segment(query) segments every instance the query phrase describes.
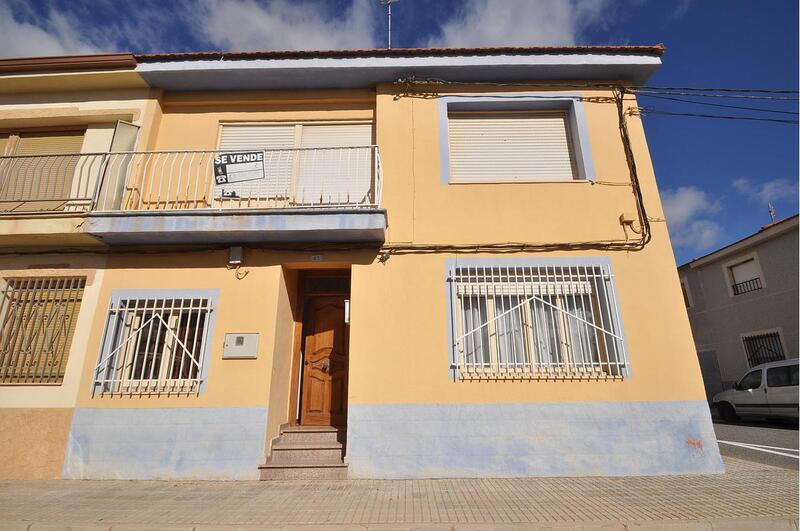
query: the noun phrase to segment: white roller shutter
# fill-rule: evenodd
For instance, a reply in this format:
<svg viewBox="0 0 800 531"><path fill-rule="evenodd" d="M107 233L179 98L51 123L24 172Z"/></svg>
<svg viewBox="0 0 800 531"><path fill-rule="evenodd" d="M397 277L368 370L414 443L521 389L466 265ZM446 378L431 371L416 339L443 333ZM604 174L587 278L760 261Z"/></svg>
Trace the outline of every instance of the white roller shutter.
<svg viewBox="0 0 800 531"><path fill-rule="evenodd" d="M372 123L356 124L289 124L224 125L219 148L224 151L245 150L265 150L265 171L268 178L264 181L253 181L224 186L227 192L233 190L241 197L260 198L289 198L291 202L299 205L316 204L350 204L361 201L369 192L372 181L373 153L370 147L372 143Z"/></svg>
<svg viewBox="0 0 800 531"><path fill-rule="evenodd" d="M302 126L301 141L300 147L304 148L300 156L296 196L299 204L351 204L361 202L370 189L373 163L372 142L372 124L318 124ZM316 148L343 148L341 149L314 149Z"/></svg>
<svg viewBox="0 0 800 531"><path fill-rule="evenodd" d="M558 112L528 112L524 113L451 113L448 117L448 122L451 182L539 181L573 180L577 176L570 138L566 113Z"/></svg>
<svg viewBox="0 0 800 531"><path fill-rule="evenodd" d="M253 199L268 199L286 197L290 195L292 169L296 152L292 151L295 145L296 124L279 124L269 125L263 124L251 125L223 125L219 149L223 151L236 151L265 150L265 179L232 184L220 187L220 194L223 188L226 193L235 192L239 197Z"/></svg>
<svg viewBox="0 0 800 531"><path fill-rule="evenodd" d="M754 259L750 259L735 265L730 268L734 283L737 284L761 277L759 271Z"/></svg>

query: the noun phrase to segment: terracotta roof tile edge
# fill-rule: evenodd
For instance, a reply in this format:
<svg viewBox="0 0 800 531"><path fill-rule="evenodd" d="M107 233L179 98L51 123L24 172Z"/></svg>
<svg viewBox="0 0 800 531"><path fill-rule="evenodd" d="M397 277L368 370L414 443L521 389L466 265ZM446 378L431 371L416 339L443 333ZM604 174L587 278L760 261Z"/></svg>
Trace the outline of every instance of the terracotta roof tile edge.
<svg viewBox="0 0 800 531"><path fill-rule="evenodd" d="M381 49L319 50L228 52L190 52L139 54L135 55L136 60L140 62L194 60L226 60L309 58L385 57L434 56L525 54L575 54L596 53L662 56L666 47L660 43L653 45L632 46L628 45L616 46L607 45L597 46L588 45L574 46L497 47L475 48L403 48Z"/></svg>
<svg viewBox="0 0 800 531"><path fill-rule="evenodd" d="M57 56L14 58L0 59L0 74L9 73L40 72L51 72L75 70L89 70L104 69L135 68L137 63L133 53L110 53L104 54Z"/></svg>

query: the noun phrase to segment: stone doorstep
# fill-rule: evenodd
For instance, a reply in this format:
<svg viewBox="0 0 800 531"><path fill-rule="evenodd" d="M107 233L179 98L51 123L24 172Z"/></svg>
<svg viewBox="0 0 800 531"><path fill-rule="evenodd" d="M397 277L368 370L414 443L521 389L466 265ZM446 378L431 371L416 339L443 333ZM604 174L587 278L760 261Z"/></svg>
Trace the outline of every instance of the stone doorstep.
<svg viewBox="0 0 800 531"><path fill-rule="evenodd" d="M0 522L0 531L135 531L243 531L292 530L302 529L310 531L359 530L401 531L422 530L432 531L447 530L453 531L466 530L515 530L648 531L781 531L798 530L798 520L790 518L735 519L679 520L613 522L606 521L558 523L520 523L432 524L426 523L315 525L293 524L258 525L184 524L140 524L62 523Z"/></svg>

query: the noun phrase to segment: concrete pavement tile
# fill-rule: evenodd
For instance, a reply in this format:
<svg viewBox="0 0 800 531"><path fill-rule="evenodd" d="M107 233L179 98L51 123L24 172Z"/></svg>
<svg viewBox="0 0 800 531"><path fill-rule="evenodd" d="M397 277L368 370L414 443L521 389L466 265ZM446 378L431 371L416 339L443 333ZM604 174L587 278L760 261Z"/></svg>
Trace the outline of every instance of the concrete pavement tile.
<svg viewBox="0 0 800 531"><path fill-rule="evenodd" d="M725 521L717 521L713 522L713 531L761 531L765 530L776 531L797 531L797 525L795 521L787 519L778 519L765 518L761 519L748 519Z"/></svg>
<svg viewBox="0 0 800 531"><path fill-rule="evenodd" d="M629 531L713 531L711 523L704 521L699 521L685 520L683 521L661 521L628 523L625 528Z"/></svg>

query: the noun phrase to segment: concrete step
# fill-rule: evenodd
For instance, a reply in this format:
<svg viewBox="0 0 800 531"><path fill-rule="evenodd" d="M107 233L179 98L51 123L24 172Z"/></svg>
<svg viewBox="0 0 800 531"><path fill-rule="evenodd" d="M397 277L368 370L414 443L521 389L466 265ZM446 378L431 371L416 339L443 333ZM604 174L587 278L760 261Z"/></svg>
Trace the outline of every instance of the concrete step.
<svg viewBox="0 0 800 531"><path fill-rule="evenodd" d="M283 437L272 446L270 462L277 464L285 464L319 462L342 462L342 444L337 442L333 443L315 443L289 444L283 441Z"/></svg>
<svg viewBox="0 0 800 531"><path fill-rule="evenodd" d="M347 465L343 463L339 459L339 462L300 464L279 464L270 462L259 466L261 480L300 480L323 479L347 479Z"/></svg>
<svg viewBox="0 0 800 531"><path fill-rule="evenodd" d="M329 444L342 443L344 440L344 432L333 427L301 426L286 427L281 431L280 442L291 445L312 444Z"/></svg>

